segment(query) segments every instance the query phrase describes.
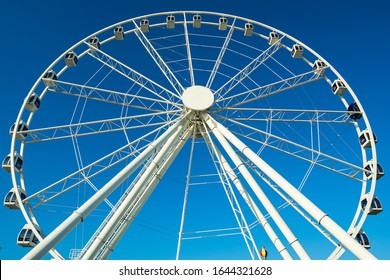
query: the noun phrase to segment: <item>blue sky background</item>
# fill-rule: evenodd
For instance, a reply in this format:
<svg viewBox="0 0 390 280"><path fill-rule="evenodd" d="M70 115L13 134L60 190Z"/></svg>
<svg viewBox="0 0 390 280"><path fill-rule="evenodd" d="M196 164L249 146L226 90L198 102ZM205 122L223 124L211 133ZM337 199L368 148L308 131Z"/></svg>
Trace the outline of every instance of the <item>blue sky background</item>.
<svg viewBox="0 0 390 280"><path fill-rule="evenodd" d="M384 0L373 0L368 2L352 3L348 1L329 1L315 2L306 0L296 1L218 1L180 1L176 0L154 1L52 1L44 1L32 2L23 0L15 2L8 1L2 4L0 9L1 61L0 89L3 107L1 111L0 132L0 156L9 154L10 138L8 132L10 125L14 122L24 98L36 80L52 61L73 44L90 34L108 25L136 16L163 11L186 10L199 10L223 12L249 18L270 25L287 33L302 41L329 61L349 83L362 103L371 123L373 129L379 140L377 147L379 161L385 170L390 170L390 135L387 123L388 111L390 99L388 86L390 58L388 50L390 29L389 6ZM369 218L364 228L369 235L372 245L371 252L381 259L390 259L390 213L388 209L390 202L390 176L386 175L378 182L376 194L380 197L385 209L379 216ZM28 251L16 246L16 236L24 222L21 213L0 207L0 217L2 224L0 235L0 259L19 259ZM2 170L0 174L1 190L1 197L5 196L11 186L10 176Z"/></svg>

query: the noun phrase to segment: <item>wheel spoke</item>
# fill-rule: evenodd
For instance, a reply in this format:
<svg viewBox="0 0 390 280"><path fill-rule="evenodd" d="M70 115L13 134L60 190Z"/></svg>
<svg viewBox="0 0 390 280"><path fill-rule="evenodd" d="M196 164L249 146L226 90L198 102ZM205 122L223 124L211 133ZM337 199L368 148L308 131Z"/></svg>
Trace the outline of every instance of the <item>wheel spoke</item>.
<svg viewBox="0 0 390 280"><path fill-rule="evenodd" d="M212 70L206 85L207 88L211 88L213 82L215 77L218 72L219 67L221 64L223 58L228 46L233 34L234 29L235 31L234 25L236 21L236 18L234 18L233 23L232 23L230 28L223 45L220 50L220 52Z"/></svg>
<svg viewBox="0 0 390 280"><path fill-rule="evenodd" d="M142 109L143 108L146 110L152 110L154 104L158 104L161 108L161 110L166 109L169 107L182 108L178 104L165 99L161 100L140 95L140 90L135 94L116 91L102 88L83 85L78 84L65 81L57 81L57 86L49 89L49 91L56 92L63 94L68 95L94 100L125 106Z"/></svg>
<svg viewBox="0 0 390 280"><path fill-rule="evenodd" d="M312 162L321 167L355 180L359 181L363 181L362 175L365 171L365 169L346 161L327 154L325 153L284 138L270 133L240 122L228 118L220 117L223 119L244 128L250 129L254 132L266 136L263 141L256 137L252 137L245 133L236 130L235 133L249 140L285 153L308 162ZM314 162L313 159L317 159Z"/></svg>
<svg viewBox="0 0 390 280"><path fill-rule="evenodd" d="M303 210L302 207L286 195L280 187L276 185L263 173L257 169L252 165L245 161L243 161L247 167L253 170L257 175L259 177L279 195L286 202L278 209L284 208L288 206L291 207L300 215L312 226L318 231L335 246L338 246L337 242L331 236L328 231L315 221L311 215Z"/></svg>
<svg viewBox="0 0 390 280"><path fill-rule="evenodd" d="M189 123L186 121L188 114L179 121L173 125L161 135L122 170L107 183L95 194L91 197L79 208L74 212L53 231L40 243L25 255L23 259L40 259L52 248L60 241L64 238L64 236L72 230L78 224L83 221L85 217L89 215L95 208L98 205L119 186L151 155L152 155L156 148L160 147L174 132L181 125L185 126Z"/></svg>
<svg viewBox="0 0 390 280"><path fill-rule="evenodd" d="M156 13L130 18L98 30L76 43L55 59L39 77L28 93L10 130L11 140L10 152L3 162L3 169L11 173L12 187L3 202L7 208L20 210L27 223L23 230L31 235L18 236L18 245L32 248L23 259L40 259L48 253L56 259L66 259L69 248L71 259L107 259L121 240L133 248L125 257L138 258L142 248L133 237L125 234L132 225L151 242L161 241L175 251L177 259L197 257L211 259L220 258L219 248L201 257L201 244L220 246L224 240L213 242L209 238L229 236L232 245L223 257L262 259L264 251L259 252L257 243L269 248L270 259L303 259L318 258L339 259L347 249L359 259L376 259L365 249L371 246L362 228L366 219L383 211L375 189L384 172L377 160L376 138L362 104L350 86L331 64L308 46L283 31L244 17L214 12L179 11ZM181 187L184 192L164 193L155 190L168 169L173 169L173 160L179 160L177 167L169 173L170 186ZM181 221L167 220L173 210L181 216ZM159 235L167 232L168 227L170 241ZM167 212L148 213L159 208ZM351 198L337 202L334 197ZM326 207L327 214L314 203ZM324 250L314 250L316 245L323 246ZM178 156L179 151L186 152L185 156ZM140 232L145 228L154 232Z"/></svg>
<svg viewBox="0 0 390 280"><path fill-rule="evenodd" d="M355 240L337 224L326 214L301 193L274 169L270 166L240 140L219 123L216 123L219 132L231 142L234 146L240 150L242 154L250 160L254 164L281 188L318 222L317 223L322 225L327 230L346 247L357 257L361 259L373 260L377 259ZM206 119L206 116L202 117Z"/></svg>
<svg viewBox="0 0 390 280"><path fill-rule="evenodd" d="M278 42L271 46L263 52L242 69L234 76L227 82L217 90L213 93L217 96L217 100L224 98L230 91L238 85L255 70L260 66L276 52L282 47L280 42L282 38Z"/></svg>
<svg viewBox="0 0 390 280"><path fill-rule="evenodd" d="M131 130L136 129L141 129L165 126L171 122L166 120L164 117L168 115L177 116L182 112L177 110L175 111L169 111L131 116L94 121L75 123L66 125L62 125L50 127L31 129L23 134L30 136L31 140L24 141L26 144L65 139L76 137L88 136L97 134Z"/></svg>
<svg viewBox="0 0 390 280"><path fill-rule="evenodd" d="M340 124L353 125L353 121L349 118L350 112L346 111L326 110L315 110L293 109L282 109L272 108L268 109L264 108L245 108L225 107L211 110L211 114L216 116L216 118L231 119L238 121L255 122L288 122L295 123L293 122L302 123L319 123ZM221 117L219 114L225 111L229 111L225 117ZM241 116L236 117L237 113Z"/></svg>
<svg viewBox="0 0 390 280"><path fill-rule="evenodd" d="M262 98L265 98L278 93L304 85L309 83L314 82L323 78L321 75L317 75L314 71L312 71L298 75L266 85L230 96L223 98L217 99L216 103L231 101L239 97L242 97L237 102L229 106L230 108L234 107L238 107Z"/></svg>
<svg viewBox="0 0 390 280"><path fill-rule="evenodd" d="M136 156L146 148L146 145L139 148L137 148L141 142L146 140L150 136L157 133L170 124L168 123L146 134L141 137L108 154L72 173L53 183L48 186L40 188L40 190L28 196L25 200L30 202L36 208L47 203L77 186L91 179L97 175L134 156Z"/></svg>
<svg viewBox="0 0 390 280"><path fill-rule="evenodd" d="M225 138L225 136L221 133L219 128L215 125L213 120L211 120L210 116L202 113L202 119L206 123L208 127L213 133L218 140L221 145L234 163L236 167L240 172L253 191L266 209L270 214L272 218L284 235L294 250L301 259L311 259L307 253L281 216L266 195L262 190L246 167L230 145Z"/></svg>
<svg viewBox="0 0 390 280"><path fill-rule="evenodd" d="M94 53L88 52L89 55L104 65L110 68L121 75L127 78L136 84L142 87L154 95L166 101L173 97L180 99L178 95L171 91L138 72L127 65L112 57L99 49L95 48ZM163 96L164 95L168 98L164 98Z"/></svg>
<svg viewBox="0 0 390 280"><path fill-rule="evenodd" d="M183 24L185 37L187 54L189 74L190 74L191 85L193 86L195 85L194 74L192 63L191 49L190 44L188 32L186 17L186 15L185 13L183 14L184 22Z"/></svg>
<svg viewBox="0 0 390 280"><path fill-rule="evenodd" d="M172 72L165 62L153 46L150 41L141 30L137 24L133 19L133 23L135 27L135 31L134 32L144 47L146 49L153 59L162 72L171 84L174 89L175 89L176 93L180 96L184 89L183 87L176 77Z"/></svg>
<svg viewBox="0 0 390 280"><path fill-rule="evenodd" d="M85 252L82 259L105 259L112 251L121 237L130 225L156 186L161 180L166 171L185 143L188 138L189 132L184 130L184 125L178 128L166 142L145 170L129 188L131 189L123 195L121 199L113 210L111 214L103 223L99 232L95 237L89 248Z"/></svg>
<svg viewBox="0 0 390 280"><path fill-rule="evenodd" d="M215 167L217 171L232 209L240 230L252 259L256 259L253 253L253 250L256 254L257 259L260 259L259 251L243 213L235 195L230 182L234 184L249 206L252 211L254 211L256 217L260 220L264 218L262 215L259 218L254 209L253 201L245 190L242 186L234 172L213 142L210 136L206 127L205 128L205 132L202 134L206 141L206 145L208 146L210 155L213 159ZM257 208L258 212L260 210ZM250 246L249 241L251 244Z"/></svg>

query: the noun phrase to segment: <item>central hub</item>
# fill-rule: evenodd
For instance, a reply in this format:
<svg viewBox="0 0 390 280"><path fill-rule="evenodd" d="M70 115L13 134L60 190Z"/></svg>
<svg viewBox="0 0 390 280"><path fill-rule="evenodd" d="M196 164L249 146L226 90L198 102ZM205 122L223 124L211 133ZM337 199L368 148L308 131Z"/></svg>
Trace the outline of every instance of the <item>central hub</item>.
<svg viewBox="0 0 390 280"><path fill-rule="evenodd" d="M182 101L186 108L196 111L204 111L210 108L214 102L214 95L209 88L208 88L201 86L192 86L186 89L185 89L182 95Z"/></svg>

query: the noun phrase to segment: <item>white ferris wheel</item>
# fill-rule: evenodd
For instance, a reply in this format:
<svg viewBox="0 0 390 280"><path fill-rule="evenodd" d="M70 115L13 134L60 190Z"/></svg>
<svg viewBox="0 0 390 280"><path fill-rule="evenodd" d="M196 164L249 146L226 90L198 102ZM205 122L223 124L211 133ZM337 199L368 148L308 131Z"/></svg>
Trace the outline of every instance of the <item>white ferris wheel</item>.
<svg viewBox="0 0 390 280"><path fill-rule="evenodd" d="M156 235L169 230L171 235L164 248L173 259L208 258L213 244L227 243L218 258L227 258L233 239L242 245L243 258L260 259L259 250L264 245L273 259L338 259L346 250L360 259L376 259L368 250L371 245L363 226L368 215L376 215L382 211L380 200L375 195L376 182L384 173L376 155L376 139L362 105L348 83L328 62L308 46L282 31L253 20L233 15L210 12L178 11L152 14L129 19L107 27L85 38L61 54L40 76L26 97L10 133L12 137L10 153L3 161L3 168L11 174L13 186L4 199L4 206L21 211L26 221L17 238L17 245L30 248L23 259L40 259L49 254L56 259L106 259L117 249L127 245L127 253L138 243L149 244L148 234L136 231L143 226L157 233L150 238L165 245ZM141 216L144 212L156 219L150 224ZM201 242L206 242L208 250L203 256Z"/></svg>

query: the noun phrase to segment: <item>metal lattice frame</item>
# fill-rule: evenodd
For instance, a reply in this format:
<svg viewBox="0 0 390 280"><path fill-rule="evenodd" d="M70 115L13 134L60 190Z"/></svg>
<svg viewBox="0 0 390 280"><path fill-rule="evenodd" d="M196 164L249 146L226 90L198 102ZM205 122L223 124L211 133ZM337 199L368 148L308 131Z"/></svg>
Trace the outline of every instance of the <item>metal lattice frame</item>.
<svg viewBox="0 0 390 280"><path fill-rule="evenodd" d="M365 196L369 206L374 196L377 177L377 158L374 137L370 124L361 104L352 89L331 64L306 45L280 30L246 18L220 13L180 11L154 14L133 18L110 26L90 35L70 48L50 65L36 82L27 96L15 122L26 120L28 131L19 131L16 125L12 133L11 155L17 152L23 157L37 146L65 141L72 144L78 168L48 185L33 189L25 172L31 162L26 161L22 172L17 173L14 156L10 160L13 190L19 195L18 187L26 191L27 198L16 197L27 222L41 242L26 255L25 259L41 258L49 252L56 260L64 257L54 249L57 244L104 201L111 209L83 249L77 251L78 259L103 259L109 256L188 139L192 146L176 257L179 258L189 189L194 145L206 145L238 223L238 231L244 238L252 258L259 258L256 242L243 207L249 208L257 224L261 226L283 259L310 259L310 251L303 246L289 225L295 222L283 219L280 211L289 206L323 235L335 249L327 258L336 259L347 249L360 259L375 259L373 255L357 243L354 238L361 230L370 209L361 210L360 201ZM325 170L361 187L356 210L348 228L342 229L304 194L302 189L314 169ZM85 183L93 190L93 194L64 221L45 237L38 228L44 228L45 221L37 219L35 211L68 195ZM308 164L298 189L266 161L266 151ZM212 107L199 110L187 109L182 100L182 91L197 85L210 89L214 96ZM110 151L91 159L83 152L82 139L96 139L119 134L126 139ZM132 53L128 58L116 49L122 40L116 41L112 31L119 26L124 28L123 39L139 45L131 50L149 59L147 67ZM67 123L52 123L50 115L56 121L56 115L46 107L53 103L52 95L64 98L64 105L69 107ZM26 105L32 94L38 94L43 107L35 112L26 111ZM363 130L367 130L371 147L367 150L358 144L357 138ZM70 51L78 55L78 65L74 67L65 64L63 59ZM116 203L110 203L109 195L125 185L126 189ZM340 80L345 87L341 93L333 94L331 87L334 80ZM294 44L301 46L305 53L291 58ZM102 185L96 180L108 172L112 178ZM285 204L277 205L271 200L276 193ZM348 110L350 102L355 102L359 110L352 112ZM167 16L175 17L174 27L165 21ZM98 119L88 118L93 110L99 111ZM268 195L260 182L264 182L274 194ZM57 73L55 79L45 76L51 69ZM373 162L371 171L364 168L369 159ZM217 21L222 17L229 23L224 27ZM200 24L195 22L193 15L203 16ZM324 102L319 104L317 91L324 96ZM89 38L100 38L99 45L91 42ZM38 118L43 110L48 110L43 119ZM247 30L246 23L252 24L253 30ZM360 115L362 119L350 118L354 114ZM303 132L302 128L309 128L310 133ZM318 60L324 63L316 67ZM271 33L279 35L271 38ZM25 140L17 140L23 135Z"/></svg>

